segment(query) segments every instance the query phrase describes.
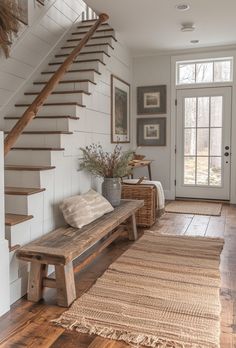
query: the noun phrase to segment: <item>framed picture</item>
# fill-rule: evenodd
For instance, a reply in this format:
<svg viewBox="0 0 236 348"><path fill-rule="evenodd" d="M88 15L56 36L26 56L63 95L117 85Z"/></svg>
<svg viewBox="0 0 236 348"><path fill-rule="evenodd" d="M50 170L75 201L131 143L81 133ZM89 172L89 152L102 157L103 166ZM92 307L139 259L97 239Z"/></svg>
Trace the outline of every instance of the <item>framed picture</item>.
<svg viewBox="0 0 236 348"><path fill-rule="evenodd" d="M111 143L130 143L130 86L128 83L113 75L111 75Z"/></svg>
<svg viewBox="0 0 236 348"><path fill-rule="evenodd" d="M157 118L138 118L137 121L137 145L140 146L166 146L166 118L164 117L161 117Z"/></svg>
<svg viewBox="0 0 236 348"><path fill-rule="evenodd" d="M166 85L161 85L159 86L153 86L137 87L137 111L138 115L153 114L165 114L166 112Z"/></svg>
<svg viewBox="0 0 236 348"><path fill-rule="evenodd" d="M28 0L16 0L16 2L20 10L20 15L18 19L21 22L26 25L28 25Z"/></svg>

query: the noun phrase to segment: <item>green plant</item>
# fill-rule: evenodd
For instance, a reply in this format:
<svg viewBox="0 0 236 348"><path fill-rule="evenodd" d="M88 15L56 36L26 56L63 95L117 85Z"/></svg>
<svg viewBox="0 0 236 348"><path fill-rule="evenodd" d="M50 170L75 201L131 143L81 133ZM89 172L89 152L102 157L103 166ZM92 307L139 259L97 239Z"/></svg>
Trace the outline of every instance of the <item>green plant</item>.
<svg viewBox="0 0 236 348"><path fill-rule="evenodd" d="M19 30L20 26L19 20L16 18L20 18L20 13L21 15L22 9L18 6L18 2L15 0L0 0L0 46L3 50L7 58L9 55L9 49L12 43L13 37L14 36L16 36Z"/></svg>
<svg viewBox="0 0 236 348"><path fill-rule="evenodd" d="M98 177L109 178L117 178L125 176L130 173L131 169L129 163L133 157L133 152L131 151L122 152L122 149L120 145L116 145L112 153L104 151L101 145L93 144L81 149L83 156L81 160L81 168L89 172L93 175Z"/></svg>

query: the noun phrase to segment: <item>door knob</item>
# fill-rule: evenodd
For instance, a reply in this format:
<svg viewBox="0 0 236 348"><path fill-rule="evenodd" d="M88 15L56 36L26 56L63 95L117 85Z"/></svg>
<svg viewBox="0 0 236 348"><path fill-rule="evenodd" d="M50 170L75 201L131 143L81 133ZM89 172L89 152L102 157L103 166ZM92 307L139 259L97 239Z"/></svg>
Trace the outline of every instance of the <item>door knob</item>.
<svg viewBox="0 0 236 348"><path fill-rule="evenodd" d="M229 156L229 152L225 152L224 155L224 156L228 157Z"/></svg>
<svg viewBox="0 0 236 348"><path fill-rule="evenodd" d="M229 146L225 146L225 150L229 150Z"/></svg>

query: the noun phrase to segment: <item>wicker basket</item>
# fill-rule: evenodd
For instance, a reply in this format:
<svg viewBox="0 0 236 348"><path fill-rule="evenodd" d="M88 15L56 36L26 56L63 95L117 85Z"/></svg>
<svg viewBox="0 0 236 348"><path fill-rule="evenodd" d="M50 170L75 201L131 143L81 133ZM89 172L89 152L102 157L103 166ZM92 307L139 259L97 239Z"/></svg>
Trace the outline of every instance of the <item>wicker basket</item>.
<svg viewBox="0 0 236 348"><path fill-rule="evenodd" d="M137 225L142 226L150 227L154 224L156 220L157 202L157 191L155 185L145 184L130 184L122 183L122 199L131 199L144 200L144 206L136 213L136 217Z"/></svg>

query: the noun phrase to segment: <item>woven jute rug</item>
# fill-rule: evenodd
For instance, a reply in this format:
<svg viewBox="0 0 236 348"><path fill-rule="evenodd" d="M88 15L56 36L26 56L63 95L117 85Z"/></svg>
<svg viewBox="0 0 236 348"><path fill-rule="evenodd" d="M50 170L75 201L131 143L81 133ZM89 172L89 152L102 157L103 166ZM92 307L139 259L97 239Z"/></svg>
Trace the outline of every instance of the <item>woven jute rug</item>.
<svg viewBox="0 0 236 348"><path fill-rule="evenodd" d="M219 297L220 278L219 267L220 254L223 246L223 240L214 238L161 235L156 232L147 231L135 244L111 265L107 271L100 277L92 288L75 302L70 309L54 322L67 329L74 329L83 333L96 334L109 339L122 340L136 347L140 345L149 347L176 348L211 348L220 347L219 341L220 333L220 313L221 309Z"/></svg>
<svg viewBox="0 0 236 348"><path fill-rule="evenodd" d="M202 215L219 216L221 215L222 205L221 203L202 202L184 201L175 201L168 203L165 208L165 211L169 213L182 213L187 214Z"/></svg>

